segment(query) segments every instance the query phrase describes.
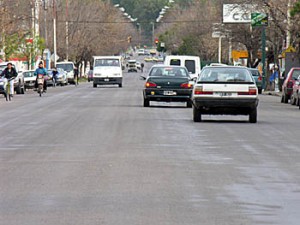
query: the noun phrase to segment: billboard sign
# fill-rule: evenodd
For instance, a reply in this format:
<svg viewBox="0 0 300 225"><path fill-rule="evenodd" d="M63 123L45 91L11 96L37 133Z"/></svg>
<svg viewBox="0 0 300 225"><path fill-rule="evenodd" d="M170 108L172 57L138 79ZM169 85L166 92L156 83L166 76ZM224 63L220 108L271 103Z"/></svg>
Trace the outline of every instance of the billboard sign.
<svg viewBox="0 0 300 225"><path fill-rule="evenodd" d="M255 10L256 6L257 5L249 4L223 4L223 23L251 23L251 13Z"/></svg>

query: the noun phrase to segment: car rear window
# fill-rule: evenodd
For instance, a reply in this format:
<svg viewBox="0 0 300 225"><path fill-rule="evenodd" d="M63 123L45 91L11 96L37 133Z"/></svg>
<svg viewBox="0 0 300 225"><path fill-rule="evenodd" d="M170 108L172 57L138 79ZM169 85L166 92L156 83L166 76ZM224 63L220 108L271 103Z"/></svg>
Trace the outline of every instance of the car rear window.
<svg viewBox="0 0 300 225"><path fill-rule="evenodd" d="M177 67L179 68L171 67L155 67L151 69L150 76L161 76L178 77L189 77L188 71L183 67Z"/></svg>
<svg viewBox="0 0 300 225"><path fill-rule="evenodd" d="M99 67L104 66L113 67L117 66L118 68L120 65L120 63L118 59L96 59L95 62L95 67Z"/></svg>
<svg viewBox="0 0 300 225"><path fill-rule="evenodd" d="M24 77L35 77L34 72L35 71L30 71L32 72L25 72L23 73Z"/></svg>
<svg viewBox="0 0 300 225"><path fill-rule="evenodd" d="M193 73L194 75L196 70L195 60L186 60L185 62L185 66L189 72Z"/></svg>
<svg viewBox="0 0 300 225"><path fill-rule="evenodd" d="M298 78L300 75L300 70L294 70L292 76L294 79L298 79Z"/></svg>
<svg viewBox="0 0 300 225"><path fill-rule="evenodd" d="M181 60L177 59L171 59L170 64L170 65L179 66L181 65Z"/></svg>
<svg viewBox="0 0 300 225"><path fill-rule="evenodd" d="M227 83L249 83L249 82L253 83L254 81L251 75L248 71L247 69L235 68L209 68L203 70L200 75L198 82L206 82Z"/></svg>

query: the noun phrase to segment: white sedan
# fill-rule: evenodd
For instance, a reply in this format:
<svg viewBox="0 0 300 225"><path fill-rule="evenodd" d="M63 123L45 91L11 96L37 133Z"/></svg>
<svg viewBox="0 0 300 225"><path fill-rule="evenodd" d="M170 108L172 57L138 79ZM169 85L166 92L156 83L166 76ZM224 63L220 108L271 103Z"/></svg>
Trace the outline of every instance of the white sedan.
<svg viewBox="0 0 300 225"><path fill-rule="evenodd" d="M205 67L202 71L195 84L192 97L193 106L193 120L196 122L202 122L202 115L208 114L217 115L249 115L249 123L257 123L258 91L254 80L247 68L226 66L215 66L213 67Z"/></svg>

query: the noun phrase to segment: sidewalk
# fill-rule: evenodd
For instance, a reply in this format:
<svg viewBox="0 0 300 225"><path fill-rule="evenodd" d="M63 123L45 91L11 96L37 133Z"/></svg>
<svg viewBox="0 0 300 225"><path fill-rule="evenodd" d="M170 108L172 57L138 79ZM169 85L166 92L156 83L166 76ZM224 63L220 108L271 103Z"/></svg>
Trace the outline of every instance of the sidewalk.
<svg viewBox="0 0 300 225"><path fill-rule="evenodd" d="M270 95L280 97L282 96L282 93L281 92L269 91L263 91L263 93L261 94L266 95Z"/></svg>

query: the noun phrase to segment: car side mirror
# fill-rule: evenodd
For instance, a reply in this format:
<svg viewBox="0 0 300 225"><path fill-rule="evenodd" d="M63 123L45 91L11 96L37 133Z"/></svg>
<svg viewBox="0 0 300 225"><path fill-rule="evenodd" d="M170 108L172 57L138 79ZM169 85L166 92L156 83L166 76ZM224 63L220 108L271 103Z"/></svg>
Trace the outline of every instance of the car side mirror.
<svg viewBox="0 0 300 225"><path fill-rule="evenodd" d="M146 77L142 76L140 76L140 80L146 80Z"/></svg>

